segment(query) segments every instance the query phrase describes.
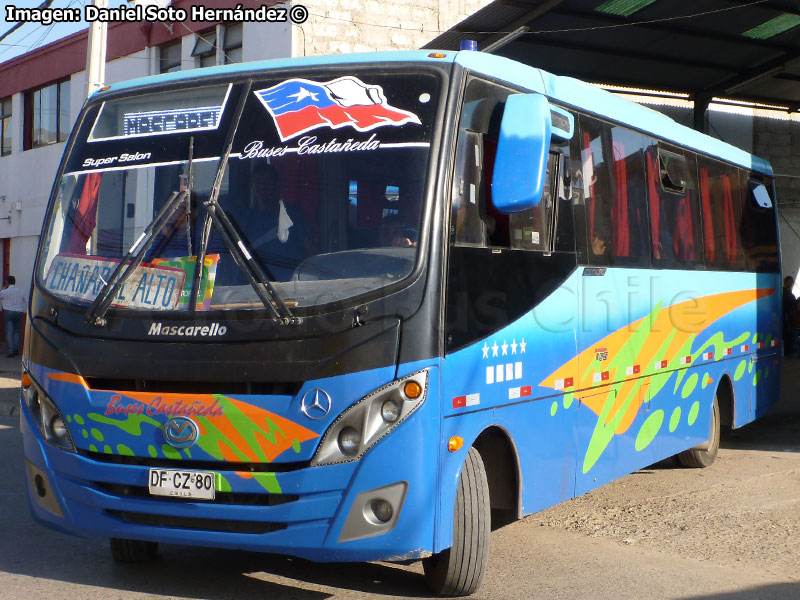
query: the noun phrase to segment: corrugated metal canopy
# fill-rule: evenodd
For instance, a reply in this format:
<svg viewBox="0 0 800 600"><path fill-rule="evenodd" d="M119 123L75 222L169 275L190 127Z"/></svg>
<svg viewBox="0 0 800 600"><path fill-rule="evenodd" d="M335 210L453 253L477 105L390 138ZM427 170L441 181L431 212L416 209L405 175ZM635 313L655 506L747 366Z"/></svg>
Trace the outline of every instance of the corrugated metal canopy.
<svg viewBox="0 0 800 600"><path fill-rule="evenodd" d="M727 0L497 0L428 43L425 48L457 49L463 39L476 39L479 48L561 75L567 75L593 82L690 94L704 108L710 98L719 97L785 107L792 111L800 110L800 2L792 0L735 1Z"/></svg>

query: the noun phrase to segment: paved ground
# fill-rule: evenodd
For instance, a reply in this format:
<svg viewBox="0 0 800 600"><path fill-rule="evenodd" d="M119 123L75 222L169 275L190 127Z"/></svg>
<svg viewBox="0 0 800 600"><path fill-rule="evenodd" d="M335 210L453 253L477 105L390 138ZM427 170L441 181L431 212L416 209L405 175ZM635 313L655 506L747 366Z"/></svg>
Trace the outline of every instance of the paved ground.
<svg viewBox="0 0 800 600"><path fill-rule="evenodd" d="M21 362L20 357L7 358L3 354L0 358L0 416L13 416L18 414L19 406L19 393L21 369Z"/></svg>

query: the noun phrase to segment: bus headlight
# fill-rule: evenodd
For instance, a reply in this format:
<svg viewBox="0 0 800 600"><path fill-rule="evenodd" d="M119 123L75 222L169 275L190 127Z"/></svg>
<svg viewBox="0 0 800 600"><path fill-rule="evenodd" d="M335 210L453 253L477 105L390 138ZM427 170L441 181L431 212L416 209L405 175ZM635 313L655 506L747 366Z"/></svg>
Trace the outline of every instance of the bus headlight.
<svg viewBox="0 0 800 600"><path fill-rule="evenodd" d="M378 441L399 425L423 403L426 397L428 374L427 368L381 387L360 400L341 414L327 430L311 463L312 466L335 464L357 460Z"/></svg>
<svg viewBox="0 0 800 600"><path fill-rule="evenodd" d="M75 447L65 420L55 404L47 396L36 382L26 373L22 380L22 387L23 399L27 409L33 420L46 442L65 451L75 452Z"/></svg>
<svg viewBox="0 0 800 600"><path fill-rule="evenodd" d="M360 447L361 441L361 433L352 427L346 427L339 433L338 440L339 446L343 454L348 456L352 456L356 454Z"/></svg>

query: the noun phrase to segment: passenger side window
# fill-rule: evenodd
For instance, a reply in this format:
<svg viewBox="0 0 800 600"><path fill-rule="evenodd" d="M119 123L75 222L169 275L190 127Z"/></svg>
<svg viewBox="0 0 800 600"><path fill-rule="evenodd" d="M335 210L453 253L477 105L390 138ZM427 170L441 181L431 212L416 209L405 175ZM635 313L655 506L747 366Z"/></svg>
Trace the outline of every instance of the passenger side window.
<svg viewBox="0 0 800 600"><path fill-rule="evenodd" d="M748 271L777 273L779 269L779 259L776 218L776 210L772 192L773 187L771 178L761 180L749 178L744 171L740 171L740 186L742 190L743 203L742 220L742 238L746 259L746 264Z"/></svg>
<svg viewBox="0 0 800 600"><path fill-rule="evenodd" d="M612 263L612 229L610 219L612 200L610 181L611 152L610 147L610 126L597 120L582 115L580 119L582 142L582 181L585 206L586 230L589 265L606 265Z"/></svg>
<svg viewBox="0 0 800 600"><path fill-rule="evenodd" d="M699 184L703 218L703 231L705 262L707 268L718 270L744 270L745 266L740 227L742 216L741 197L738 170L734 167L703 157L698 157Z"/></svg>
<svg viewBox="0 0 800 600"><path fill-rule="evenodd" d="M696 156L692 153L654 143L647 150L648 193L652 255L654 266L662 268L703 268L702 230L696 176Z"/></svg>
<svg viewBox="0 0 800 600"><path fill-rule="evenodd" d="M485 201L483 175L483 164L484 156L482 135L476 131L465 130L460 133L456 156L456 167L452 189L451 237L456 245L469 245L486 246L486 229Z"/></svg>
<svg viewBox="0 0 800 600"><path fill-rule="evenodd" d="M581 189L584 200L585 225L576 222L578 253L585 247L586 251L583 261L591 265L650 266L649 238L647 234L647 207L645 203L646 183L644 161L647 139L641 134L626 128L611 125L590 117L581 116L581 146L582 166L579 177L574 178L573 187Z"/></svg>
<svg viewBox="0 0 800 600"><path fill-rule="evenodd" d="M555 197L552 185L556 174L559 161L558 154L551 153L549 157L543 192L540 203L535 207L509 215L510 247L516 249L544 251L549 251L551 247L551 242L553 222L553 213L555 205Z"/></svg>
<svg viewBox="0 0 800 600"><path fill-rule="evenodd" d="M500 246L509 247L509 217L494 210L491 200L491 178L505 99L515 91L477 78L467 84L456 152L451 198L450 239L452 244L460 246Z"/></svg>
<svg viewBox="0 0 800 600"><path fill-rule="evenodd" d="M650 266L646 226L646 207L644 201L646 185L644 165L644 154L646 143L644 136L628 129L611 125L589 117L581 116L582 169L580 178L585 208L585 233L588 265Z"/></svg>
<svg viewBox="0 0 800 600"><path fill-rule="evenodd" d="M646 225L647 221L645 161L645 155L647 140L643 135L622 127L611 127L612 145L612 198L611 215L612 251L616 264L634 266L650 266L649 239Z"/></svg>

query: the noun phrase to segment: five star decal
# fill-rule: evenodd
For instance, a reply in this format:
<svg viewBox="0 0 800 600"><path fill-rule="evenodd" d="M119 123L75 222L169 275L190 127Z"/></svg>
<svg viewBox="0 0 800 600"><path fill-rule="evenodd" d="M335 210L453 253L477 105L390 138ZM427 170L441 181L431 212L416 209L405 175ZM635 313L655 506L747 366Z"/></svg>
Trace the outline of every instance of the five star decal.
<svg viewBox="0 0 800 600"><path fill-rule="evenodd" d="M501 346L498 344L497 340L493 340L493 345L490 346L485 340L482 349L482 359L494 358L500 356L514 355L521 354L525 354L527 344L523 337L519 343L514 338L510 344L504 338Z"/></svg>
<svg viewBox="0 0 800 600"><path fill-rule="evenodd" d="M527 344L523 338L518 342L516 338L512 338L510 343L504 338L500 344L500 340L492 340L491 346L486 340L481 348L483 359L489 359L507 357L514 355L525 354ZM523 375L523 364L521 361L509 362L487 366L485 370L486 376L485 380L486 384L493 384L513 381L521 379Z"/></svg>

